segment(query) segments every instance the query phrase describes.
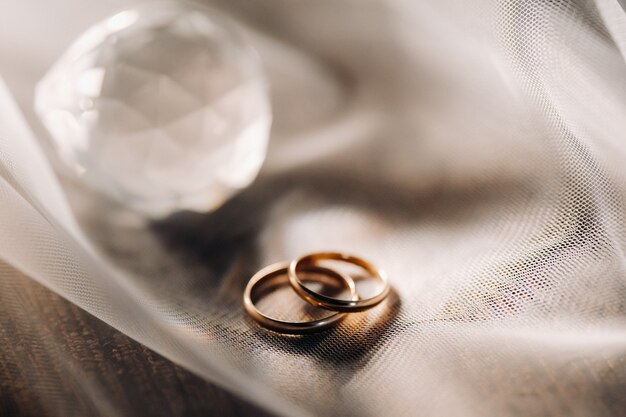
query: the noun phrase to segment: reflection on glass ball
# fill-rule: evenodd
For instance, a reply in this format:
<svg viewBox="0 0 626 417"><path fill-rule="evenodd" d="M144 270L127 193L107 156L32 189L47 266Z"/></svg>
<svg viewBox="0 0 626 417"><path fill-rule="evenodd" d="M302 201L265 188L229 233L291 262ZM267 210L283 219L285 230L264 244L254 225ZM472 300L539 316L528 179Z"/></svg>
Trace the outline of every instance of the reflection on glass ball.
<svg viewBox="0 0 626 417"><path fill-rule="evenodd" d="M36 89L35 108L50 133L63 160L78 172L91 185L129 206L150 216L159 217L178 210L209 211L218 207L235 192L249 185L257 175L265 157L271 120L269 99L258 58L225 18L203 8L175 3L151 3L117 14L92 27L78 39L42 79Z"/></svg>

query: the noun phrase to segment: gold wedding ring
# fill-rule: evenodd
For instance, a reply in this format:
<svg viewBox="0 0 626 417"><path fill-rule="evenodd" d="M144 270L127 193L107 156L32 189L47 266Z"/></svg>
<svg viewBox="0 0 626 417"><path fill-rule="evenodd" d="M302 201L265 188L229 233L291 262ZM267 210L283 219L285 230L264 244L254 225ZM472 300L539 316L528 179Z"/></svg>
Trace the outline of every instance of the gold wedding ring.
<svg viewBox="0 0 626 417"><path fill-rule="evenodd" d="M318 332L329 328L335 325L340 321L346 317L346 313L335 313L321 319L311 321L299 322L291 322L275 319L264 314L256 307L255 303L258 289L264 284L272 288L278 286L282 283L288 285L288 263L278 263L264 268L258 272L251 278L246 287L243 298L245 308L252 318L265 327L280 333L301 334ZM344 287L349 290L353 300L358 298L353 280L348 276L334 270L314 265L309 265L303 268L303 271L317 273L334 278Z"/></svg>
<svg viewBox="0 0 626 417"><path fill-rule="evenodd" d="M304 256L291 262L288 270L289 281L294 290L303 298L310 303L319 307L335 311L346 312L358 312L374 307L386 298L390 289L385 273L373 264L363 259L358 257L337 252L321 252ZM369 298L363 299L358 298L349 300L330 297L319 293L305 286L299 276L299 273L306 270L311 266L315 265L324 260L331 260L340 261L355 265L361 268L367 272L369 276L381 282L383 286L379 293Z"/></svg>
<svg viewBox="0 0 626 417"><path fill-rule="evenodd" d="M329 328L340 322L347 314L367 310L381 303L389 295L390 287L385 273L375 265L359 257L338 252L320 252L307 255L294 260L290 263L279 263L263 268L252 277L245 288L243 299L245 309L252 318L264 327L280 333L300 334L318 332ZM280 286L289 285L298 296L314 306L335 312L321 319L301 322L291 322L273 318L261 312L255 304L261 296L262 289L266 293ZM356 266L364 270L369 278L382 282L382 288L376 295L364 299L360 298L352 277L329 267L320 265L323 261L340 261ZM315 273L324 278L314 279L326 283L330 277L333 284L339 283L341 287L350 291L350 299L341 299L322 294L304 285L304 281L311 281L302 277L303 273Z"/></svg>

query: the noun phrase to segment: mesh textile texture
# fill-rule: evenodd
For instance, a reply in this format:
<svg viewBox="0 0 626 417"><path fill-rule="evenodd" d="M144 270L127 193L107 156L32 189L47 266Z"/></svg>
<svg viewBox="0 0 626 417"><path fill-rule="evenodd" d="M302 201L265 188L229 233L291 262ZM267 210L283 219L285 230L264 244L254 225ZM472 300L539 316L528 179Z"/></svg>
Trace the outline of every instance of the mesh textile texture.
<svg viewBox="0 0 626 417"><path fill-rule="evenodd" d="M224 0L214 4L255 28L272 85L276 119L267 161L257 182L211 215L180 214L149 224L109 202L104 202L62 173L60 182L52 171L55 160L40 147L4 87L0 93L0 287L18 293L17 275L27 275L128 335L187 368L281 415L378 416L626 415L626 303L625 220L626 174L626 14L618 1L512 0L452 1L381 1L253 2ZM332 331L303 337L282 337L257 328L244 314L240 296L249 277L262 266L317 250L343 250L370 259L387 271L394 289L388 301L370 312L352 316ZM36 57L11 67L11 44L0 42L0 70L38 136L44 136L28 108L33 86L46 67ZM116 409L98 395L100 380L78 381L90 409L107 416ZM45 383L42 391L59 414L69 415L67 396ZM19 302L0 306L4 323L12 313L23 323ZM77 35L70 25L50 54ZM303 78L300 67L317 75ZM25 47L20 56L38 53ZM72 372L78 380L88 374Z"/></svg>

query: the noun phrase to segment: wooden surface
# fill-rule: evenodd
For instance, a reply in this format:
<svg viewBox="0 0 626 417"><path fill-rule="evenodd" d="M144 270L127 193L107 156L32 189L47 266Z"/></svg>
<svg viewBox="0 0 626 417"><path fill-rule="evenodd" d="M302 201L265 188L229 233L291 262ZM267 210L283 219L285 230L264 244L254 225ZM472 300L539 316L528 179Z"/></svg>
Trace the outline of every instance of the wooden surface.
<svg viewBox="0 0 626 417"><path fill-rule="evenodd" d="M221 389L199 378L155 353L31 280L4 265L0 265L0 416L201 416L225 416L268 415L257 408L240 400Z"/></svg>

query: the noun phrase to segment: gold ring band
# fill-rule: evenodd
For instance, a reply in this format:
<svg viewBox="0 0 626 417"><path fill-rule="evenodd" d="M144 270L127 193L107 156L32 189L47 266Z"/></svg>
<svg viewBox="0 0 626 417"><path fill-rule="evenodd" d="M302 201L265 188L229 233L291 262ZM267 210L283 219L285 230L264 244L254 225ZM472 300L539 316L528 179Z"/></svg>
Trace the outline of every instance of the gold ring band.
<svg viewBox="0 0 626 417"><path fill-rule="evenodd" d="M279 278L284 275L284 283L288 283L288 274L289 264L285 263L278 263L262 269L253 276L248 283L245 289L243 298L244 306L249 315L260 324L265 327L280 333L301 334L318 332L329 328L335 325L340 321L346 317L346 313L335 313L321 319L304 322L290 322L272 318L260 312L254 303L255 290L259 285ZM354 282L350 277L334 270L315 265L308 265L301 267L302 271L319 273L336 278L345 288L349 289L353 300L358 298Z"/></svg>
<svg viewBox="0 0 626 417"><path fill-rule="evenodd" d="M358 257L337 252L321 252L304 256L291 262L288 271L289 281L294 290L304 299L313 305L335 311L346 312L356 312L366 310L373 307L383 301L388 295L390 288L385 273L377 267L364 259ZM360 299L358 296L350 300L338 299L320 294L310 289L304 285L299 277L298 273L316 264L322 260L336 260L346 262L360 267L366 271L373 277L382 282L383 288L379 293L372 297L365 299Z"/></svg>

